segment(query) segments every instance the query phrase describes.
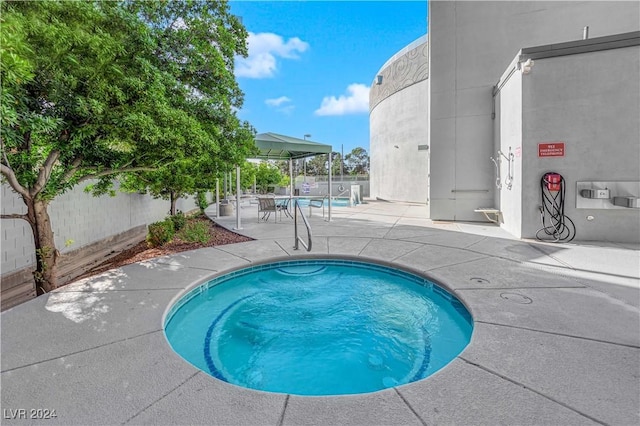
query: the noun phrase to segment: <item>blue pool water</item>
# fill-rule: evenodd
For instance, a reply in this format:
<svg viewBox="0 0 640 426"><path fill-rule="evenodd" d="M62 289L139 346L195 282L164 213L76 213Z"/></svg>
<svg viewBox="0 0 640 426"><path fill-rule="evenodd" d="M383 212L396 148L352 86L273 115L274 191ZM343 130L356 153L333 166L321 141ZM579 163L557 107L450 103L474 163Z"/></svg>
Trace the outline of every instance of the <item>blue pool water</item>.
<svg viewBox="0 0 640 426"><path fill-rule="evenodd" d="M349 199L347 198L332 198L332 199L331 203L332 207L346 207L350 206ZM310 199L308 198L298 198L299 203L301 207L307 207L309 204ZM324 200L325 204L325 208L327 208L327 200ZM320 201L323 199L319 198L318 200Z"/></svg>
<svg viewBox="0 0 640 426"><path fill-rule="evenodd" d="M189 292L170 309L165 320L166 337L175 351L198 368L217 378L240 386L267 391L303 395L339 395L371 392L422 379L442 368L458 355L469 343L473 327L471 315L457 298L426 279L404 272L368 263L338 260L302 260L273 263L246 268L215 279Z"/></svg>

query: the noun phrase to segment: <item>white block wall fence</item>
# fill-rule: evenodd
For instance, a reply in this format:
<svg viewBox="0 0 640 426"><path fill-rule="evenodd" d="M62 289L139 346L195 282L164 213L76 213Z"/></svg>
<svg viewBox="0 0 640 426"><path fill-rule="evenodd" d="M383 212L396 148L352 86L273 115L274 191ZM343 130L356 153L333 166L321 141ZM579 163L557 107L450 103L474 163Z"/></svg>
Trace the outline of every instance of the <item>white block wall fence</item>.
<svg viewBox="0 0 640 426"><path fill-rule="evenodd" d="M127 240L141 240L146 234L147 225L165 218L168 214L170 206L169 201L156 199L148 195L116 191L114 198L108 195L96 197L83 191L86 185L80 185L53 200L49 207L56 247L63 256L73 257L76 264L80 257L97 250L109 251L109 247ZM0 224L2 297L2 308L6 308L11 299L20 293L24 296L26 283L30 281L33 288L32 271L35 265L35 251L32 232L28 223L21 219L2 219ZM7 184L2 184L1 205L1 214L26 213L26 207L20 197ZM177 209L187 213L198 208L194 197L178 200Z"/></svg>

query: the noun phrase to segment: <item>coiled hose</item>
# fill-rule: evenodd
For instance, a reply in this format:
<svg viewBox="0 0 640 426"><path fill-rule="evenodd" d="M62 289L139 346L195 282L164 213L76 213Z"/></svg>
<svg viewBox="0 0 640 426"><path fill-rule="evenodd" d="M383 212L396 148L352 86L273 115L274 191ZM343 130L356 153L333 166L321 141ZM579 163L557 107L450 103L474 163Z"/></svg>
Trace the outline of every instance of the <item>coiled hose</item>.
<svg viewBox="0 0 640 426"><path fill-rule="evenodd" d="M549 172L544 175L541 179L541 203L540 210L542 226L536 233L536 238L541 241L554 242L570 242L575 236L576 232L575 225L569 217L564 214L565 188L565 181L563 177L557 173Z"/></svg>

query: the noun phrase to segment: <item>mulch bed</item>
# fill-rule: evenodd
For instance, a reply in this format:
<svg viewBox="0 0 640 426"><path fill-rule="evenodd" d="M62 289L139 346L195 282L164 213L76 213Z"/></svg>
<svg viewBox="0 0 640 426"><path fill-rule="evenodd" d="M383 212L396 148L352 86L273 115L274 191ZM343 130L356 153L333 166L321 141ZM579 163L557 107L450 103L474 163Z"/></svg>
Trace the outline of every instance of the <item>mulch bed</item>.
<svg viewBox="0 0 640 426"><path fill-rule="evenodd" d="M206 247L211 247L249 241L253 239L235 233L215 224L213 221L205 217L187 219L190 221L199 221L208 223L211 237L209 241L205 244L197 242L189 242L181 240L177 237L160 247L150 248L145 240L134 246L119 253L88 271L76 279L79 279L98 274L108 270L129 264L163 256Z"/></svg>

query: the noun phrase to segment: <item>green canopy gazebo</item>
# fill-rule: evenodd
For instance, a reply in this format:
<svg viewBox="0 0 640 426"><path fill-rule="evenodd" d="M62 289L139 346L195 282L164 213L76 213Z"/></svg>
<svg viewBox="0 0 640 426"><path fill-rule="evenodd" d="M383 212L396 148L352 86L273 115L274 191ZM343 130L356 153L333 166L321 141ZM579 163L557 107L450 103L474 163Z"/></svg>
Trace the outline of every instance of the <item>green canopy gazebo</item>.
<svg viewBox="0 0 640 426"><path fill-rule="evenodd" d="M256 145L260 151L259 159L287 160L300 159L321 154L332 153L332 146L311 141L273 133L261 133L256 135L255 140Z"/></svg>
<svg viewBox="0 0 640 426"><path fill-rule="evenodd" d="M289 160L290 184L290 198L293 194L293 160L305 158L321 154L328 154L332 153L332 146L312 141L274 133L268 132L255 135L254 141L260 153L254 158L260 159L273 160ZM332 183L332 177L331 173L332 167L332 156L328 155L328 184L329 200L331 200L332 193L331 189ZM236 210L236 229L241 229L240 214L238 207ZM238 166L237 171L237 188L239 189L240 185L240 170ZM328 209L328 220L331 221L331 202L329 202ZM236 191L237 200L236 205L240 206L239 191Z"/></svg>

